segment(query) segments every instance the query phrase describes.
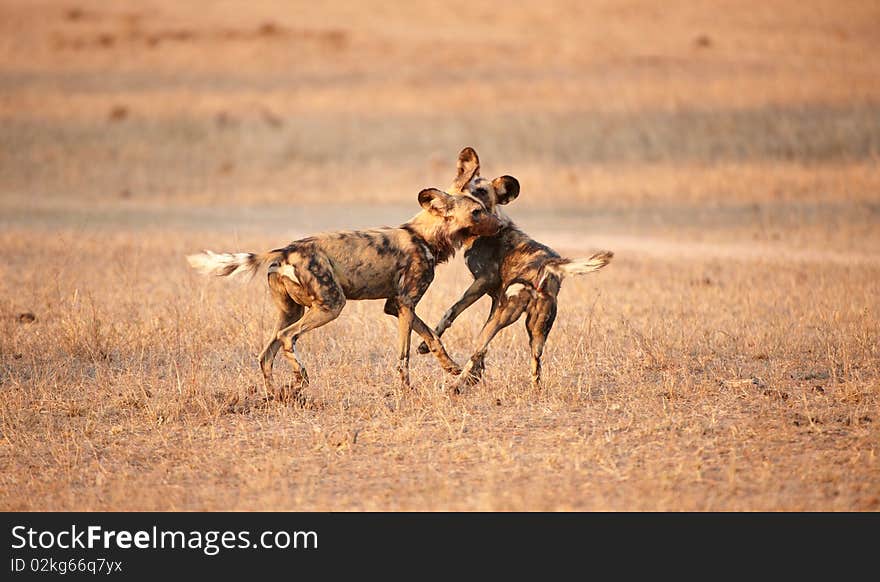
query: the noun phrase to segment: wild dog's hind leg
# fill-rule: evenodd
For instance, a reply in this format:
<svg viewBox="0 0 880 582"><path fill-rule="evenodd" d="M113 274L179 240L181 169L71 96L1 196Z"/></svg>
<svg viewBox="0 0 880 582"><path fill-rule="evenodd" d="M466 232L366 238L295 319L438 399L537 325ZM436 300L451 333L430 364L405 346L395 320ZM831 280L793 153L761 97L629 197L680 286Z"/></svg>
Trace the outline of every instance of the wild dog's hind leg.
<svg viewBox="0 0 880 582"><path fill-rule="evenodd" d="M277 336L283 348L283 354L295 371L301 378L303 385L307 385L309 381L307 372L296 351L296 343L303 334L326 324L338 317L346 302L344 292L326 258L319 256L311 256L296 270L299 276L296 283L285 283L289 293L298 297L302 296L310 299L310 307L301 319L279 331ZM300 256L292 260L303 260Z"/></svg>
<svg viewBox="0 0 880 582"><path fill-rule="evenodd" d="M535 388L540 387L541 377L541 359L547 337L554 323L557 311L556 298L551 295L541 294L535 302L529 308L526 321L526 326L530 342L531 355L530 370L532 383Z"/></svg>
<svg viewBox="0 0 880 582"><path fill-rule="evenodd" d="M465 383L473 380L473 371L477 366L481 366L489 344L499 331L515 322L523 313L532 301L535 290L520 283L514 283L507 288L499 303L498 307L482 330L477 341L478 348L467 363L453 386L453 390L458 390Z"/></svg>
<svg viewBox="0 0 880 582"><path fill-rule="evenodd" d="M272 392L272 375L273 363L278 350L281 346L281 341L278 337L278 333L283 329L291 325L300 319L304 312L304 307L292 300L277 272L269 272L268 281L273 300L279 310L278 321L271 339L260 355L260 364L267 392Z"/></svg>
<svg viewBox="0 0 880 582"><path fill-rule="evenodd" d="M295 373L300 378L303 385L308 385L309 381L307 372L296 350L296 344L299 338L305 333L328 323L338 317L344 304L329 308L314 304L300 320L278 332L278 336L283 347L283 354L293 368Z"/></svg>

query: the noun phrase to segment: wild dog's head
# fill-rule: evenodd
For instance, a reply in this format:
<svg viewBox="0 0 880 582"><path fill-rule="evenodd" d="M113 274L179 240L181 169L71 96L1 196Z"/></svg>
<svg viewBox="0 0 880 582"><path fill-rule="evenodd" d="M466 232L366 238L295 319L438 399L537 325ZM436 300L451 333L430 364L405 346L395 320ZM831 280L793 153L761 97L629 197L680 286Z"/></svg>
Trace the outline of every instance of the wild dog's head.
<svg viewBox="0 0 880 582"><path fill-rule="evenodd" d="M519 195L520 187L518 180L511 176L506 175L490 180L480 176L480 162L476 151L470 147L466 147L459 154L457 164L457 175L450 188L450 192L454 194L469 194L481 201L489 212L505 219L497 207L511 202Z"/></svg>
<svg viewBox="0 0 880 582"><path fill-rule="evenodd" d="M417 198L424 211L421 215L416 217L410 224L418 227L427 242L436 248L441 255L437 257L440 263L453 254L455 249L461 246L464 240L471 237L492 236L498 233L502 226L501 221L478 199L469 195L453 195L434 188L422 190Z"/></svg>
<svg viewBox="0 0 880 582"><path fill-rule="evenodd" d="M419 203L432 217L443 223L444 229L452 236L456 238L462 238L470 236L491 236L497 233L501 226L497 217L493 215L481 201L475 197L450 194L434 188L422 190L419 194Z"/></svg>

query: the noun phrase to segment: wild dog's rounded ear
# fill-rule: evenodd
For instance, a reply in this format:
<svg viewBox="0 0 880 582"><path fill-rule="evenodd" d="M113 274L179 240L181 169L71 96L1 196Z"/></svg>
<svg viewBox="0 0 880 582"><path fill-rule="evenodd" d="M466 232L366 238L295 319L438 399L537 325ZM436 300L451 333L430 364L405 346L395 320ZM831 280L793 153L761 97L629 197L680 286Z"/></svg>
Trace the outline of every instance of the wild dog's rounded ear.
<svg viewBox="0 0 880 582"><path fill-rule="evenodd" d="M437 216L445 216L447 213L451 196L444 192L435 188L430 188L421 190L418 196L418 200L423 209Z"/></svg>
<svg viewBox="0 0 880 582"><path fill-rule="evenodd" d="M492 184L496 192L498 204L507 204L519 196L520 185L517 179L511 176L506 175L497 178L493 180Z"/></svg>
<svg viewBox="0 0 880 582"><path fill-rule="evenodd" d="M474 177L479 175L480 162L476 151L470 147L466 147L459 153L457 164L457 175L453 183L454 187L460 190Z"/></svg>

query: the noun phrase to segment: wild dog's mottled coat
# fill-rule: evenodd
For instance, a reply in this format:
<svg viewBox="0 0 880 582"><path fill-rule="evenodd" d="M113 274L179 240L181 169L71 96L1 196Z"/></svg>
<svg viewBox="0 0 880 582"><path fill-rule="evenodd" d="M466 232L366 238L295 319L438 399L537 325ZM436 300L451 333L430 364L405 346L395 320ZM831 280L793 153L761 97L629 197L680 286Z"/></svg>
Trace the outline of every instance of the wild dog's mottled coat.
<svg viewBox="0 0 880 582"><path fill-rule="evenodd" d="M327 233L304 238L264 254L244 253L219 255L208 252L188 257L190 264L204 273L223 276L246 271L254 272L263 264L269 263L268 284L280 313L275 333L259 358L267 387L271 389L271 377L274 358L281 346L301 383L307 384L308 376L296 350L296 341L305 333L331 321L339 315L347 299L386 299L385 312L399 319L399 374L404 384L409 385L409 346L411 329L423 337L446 371L457 374L460 369L447 353L437 335L414 313L414 309L433 279L435 265L448 260L465 239L497 233L500 221L476 199L466 194L452 196L436 189L420 191L419 198L423 211L401 227Z"/></svg>
<svg viewBox="0 0 880 582"><path fill-rule="evenodd" d="M581 274L601 269L611 260L613 253L604 250L584 259L566 259L552 249L534 240L518 228L498 207L515 199L519 193L519 183L514 177L503 176L490 181L479 176L479 159L473 148L465 148L458 157L458 174L451 187L451 192L462 191L479 199L504 225L495 236L469 238L465 243L465 261L475 280L466 292L443 316L435 331L439 337L462 312L484 295L489 295L492 301L490 313L477 341L478 347L460 376L459 382L474 381L481 376L488 344L500 330L516 321L523 313L527 314L526 325L531 347L531 374L533 383L537 385L541 378L541 359L545 343L557 314L557 298L563 278L570 274ZM419 352L427 353L429 347L424 343L419 346Z"/></svg>

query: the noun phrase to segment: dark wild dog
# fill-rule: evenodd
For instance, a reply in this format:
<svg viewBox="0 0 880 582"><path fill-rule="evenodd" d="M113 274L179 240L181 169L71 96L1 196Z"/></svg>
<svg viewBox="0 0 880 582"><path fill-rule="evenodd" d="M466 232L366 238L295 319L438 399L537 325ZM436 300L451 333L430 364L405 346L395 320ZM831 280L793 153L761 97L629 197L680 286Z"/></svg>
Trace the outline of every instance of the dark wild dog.
<svg viewBox="0 0 880 582"><path fill-rule="evenodd" d="M458 173L450 189L452 193L468 193L481 201L490 213L498 217L503 226L496 235L473 235L464 241L465 261L475 280L459 300L447 310L436 327L436 333L439 337L462 312L484 295L491 297L490 313L477 339L477 349L456 381L453 389L458 390L463 382L476 382L481 377L488 345L500 330L516 322L523 313L527 313L526 326L530 341L531 355L530 367L532 383L537 387L541 380L541 359L546 341L557 314L557 297L565 276L593 272L607 265L613 256L611 251L600 251L586 258L574 259L563 258L552 249L534 240L518 228L497 206L512 202L519 194L519 182L513 177L503 176L491 181L479 175L480 163L476 151L466 147L459 155L457 166ZM419 353L427 353L429 349L427 342L419 346Z"/></svg>
<svg viewBox="0 0 880 582"><path fill-rule="evenodd" d="M501 223L480 201L466 193L454 196L436 189L424 189L417 197L423 210L409 221L397 228L385 227L368 230L324 233L302 239L263 254L245 253L216 254L208 251L186 257L192 267L205 274L227 276L245 272L255 273L261 266L268 263L268 284L279 314L275 332L260 356L260 363L268 393L272 393L272 371L274 358L281 347L301 386L308 385L308 376L296 349L296 343L302 335L335 319L340 313L348 299L386 299L384 312L399 319L399 376L404 385L409 386L410 335L413 329L421 336L447 372L457 374L461 370L447 353L438 337L413 311L433 279L435 266L448 260L465 239L474 236L488 236L498 232Z"/></svg>

